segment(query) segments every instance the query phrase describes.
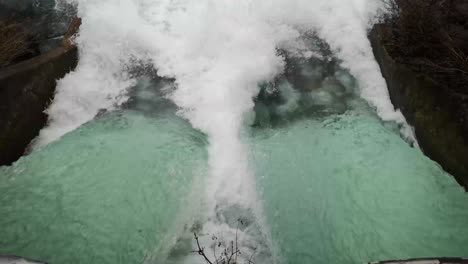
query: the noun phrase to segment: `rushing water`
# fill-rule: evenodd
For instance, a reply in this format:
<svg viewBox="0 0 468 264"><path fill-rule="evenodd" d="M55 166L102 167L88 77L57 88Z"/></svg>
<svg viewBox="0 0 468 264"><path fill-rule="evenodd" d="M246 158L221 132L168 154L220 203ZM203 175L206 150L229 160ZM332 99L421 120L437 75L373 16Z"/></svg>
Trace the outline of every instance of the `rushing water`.
<svg viewBox="0 0 468 264"><path fill-rule="evenodd" d="M126 109L103 114L60 140L32 153L12 166L1 168L0 189L0 253L21 255L54 263L127 263L165 263L168 255L186 254L194 248L189 244L179 243L185 227L196 222L206 189L207 138L175 114L175 107L157 94L157 86L144 79ZM362 263L374 260L436 256L462 256L468 254L468 229L466 225L468 214L468 197L452 178L435 164L405 142L390 128L386 127L361 99L350 97L345 113L291 114L274 125L265 121L249 130L247 140L252 149L249 155L254 166L259 195L264 205L265 217L280 263ZM234 217L245 217L242 211Z"/></svg>
<svg viewBox="0 0 468 264"><path fill-rule="evenodd" d="M22 256L53 263L175 263L205 263L199 255L189 252L197 248L191 232L197 232L208 256L212 255L211 247L220 244L222 249L236 239L242 252L241 263L253 255L255 263L360 263L388 259L468 255L468 197L450 176L412 145L412 135L401 114L393 109L366 37L367 21L378 12L378 1L290 1L275 0L270 3L250 1L172 1L138 0L98 1L74 1L84 22L77 43L81 51L79 68L59 82L56 98L49 109L49 124L34 143L32 153L11 166L0 168L0 254Z"/></svg>

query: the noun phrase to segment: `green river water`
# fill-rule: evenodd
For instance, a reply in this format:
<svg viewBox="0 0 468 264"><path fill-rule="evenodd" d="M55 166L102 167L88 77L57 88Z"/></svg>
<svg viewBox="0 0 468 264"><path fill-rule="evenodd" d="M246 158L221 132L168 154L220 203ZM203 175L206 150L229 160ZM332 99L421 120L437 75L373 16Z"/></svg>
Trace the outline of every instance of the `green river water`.
<svg viewBox="0 0 468 264"><path fill-rule="evenodd" d="M468 256L468 196L450 175L416 149L411 147L388 125L383 124L363 100L352 96L344 113L295 114L276 122L266 122L249 127L244 140L250 145L250 160L254 171L260 200L264 207L265 219L281 263L363 263L376 260L439 256ZM200 196L192 189L205 178L208 140L205 135L192 128L189 123L176 115L174 106L158 95L153 86L146 85L125 108L103 114L57 141L32 153L11 166L0 168L0 254L14 254L53 263L144 263L145 259L152 259L151 263L165 263L158 251L174 241L177 222L188 211L193 210Z"/></svg>

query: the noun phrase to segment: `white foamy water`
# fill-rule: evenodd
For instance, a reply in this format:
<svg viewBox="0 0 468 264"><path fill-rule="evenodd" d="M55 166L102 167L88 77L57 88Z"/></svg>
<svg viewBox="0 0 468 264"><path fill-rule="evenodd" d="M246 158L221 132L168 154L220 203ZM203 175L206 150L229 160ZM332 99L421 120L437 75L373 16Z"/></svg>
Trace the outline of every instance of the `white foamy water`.
<svg viewBox="0 0 468 264"><path fill-rule="evenodd" d="M206 190L207 214L203 232L214 232L232 236L235 227L225 224L231 220L222 215L233 208L252 212L255 224L261 228L260 236L268 238L268 231L264 223L248 161L247 151L242 139L245 116L254 108L253 99L259 91L258 83L270 81L284 70L284 60L278 53L278 49L284 49L301 54L311 54L300 38L303 33L313 31L328 43L336 55L358 80L361 94L376 110L383 120L397 122L407 128L404 116L391 105L384 80L374 59L367 35L367 31L380 7L380 2L376 0L273 0L269 1L237 0L69 0L78 6L78 12L83 21L77 41L80 51L80 60L77 69L59 82L55 100L47 111L49 115L49 126L42 131L35 145L47 144L93 118L101 110L112 110L127 100L126 91L136 83L128 73L128 69L136 65L153 65L161 76L174 78L177 88L168 95L180 108L180 114L189 120L194 127L206 133L210 139L209 154L210 179ZM242 232L246 246L254 233Z"/></svg>
<svg viewBox="0 0 468 264"><path fill-rule="evenodd" d="M162 76L176 77L178 88L173 97L177 104L186 110L186 115L196 127L206 132L214 122L207 122L206 115L210 114L210 119L239 120L252 106L252 99L256 94L258 81L268 80L283 70L282 58L277 56L276 48L308 50L298 38L302 32L313 30L331 46L335 54L359 81L361 95L374 107L381 118L386 121L394 121L407 127L401 112L395 111L390 101L384 80L374 59L367 36L367 32L381 8L381 0L325 0L261 1L245 0L241 1L137 0L109 1L67 0L78 5L79 15L84 19L77 42L80 49L80 60L78 68L59 82L56 98L47 112L50 116L49 126L41 132L37 145L44 145L90 120L101 110L111 110L126 101L126 90L136 83L127 75L127 69L137 63L152 62Z"/></svg>

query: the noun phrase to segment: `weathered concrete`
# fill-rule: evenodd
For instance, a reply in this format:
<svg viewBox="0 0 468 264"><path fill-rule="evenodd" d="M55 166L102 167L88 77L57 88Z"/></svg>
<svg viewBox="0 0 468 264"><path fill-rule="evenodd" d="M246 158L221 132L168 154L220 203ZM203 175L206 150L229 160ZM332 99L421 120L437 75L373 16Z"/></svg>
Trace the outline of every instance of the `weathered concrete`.
<svg viewBox="0 0 468 264"><path fill-rule="evenodd" d="M464 122L460 117L460 109L467 106L462 104L467 99L460 95L439 86L426 75L421 73L416 73L409 68L393 59L388 52L385 41L389 35L389 28L384 25L376 25L370 34L370 38L376 59L380 66L383 75L387 82L391 100L395 106L401 110L410 124L414 126L417 139L424 153L429 157L440 164L445 170L453 175L461 185L468 189L468 134L463 124Z"/></svg>

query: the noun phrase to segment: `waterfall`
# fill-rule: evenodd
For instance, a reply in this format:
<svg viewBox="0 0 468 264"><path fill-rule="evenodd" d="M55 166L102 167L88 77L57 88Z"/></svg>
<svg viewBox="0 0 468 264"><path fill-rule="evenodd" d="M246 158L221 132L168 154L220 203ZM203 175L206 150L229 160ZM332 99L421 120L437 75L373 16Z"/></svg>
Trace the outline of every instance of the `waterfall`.
<svg viewBox="0 0 468 264"><path fill-rule="evenodd" d="M77 5L79 15L84 20L76 41L80 51L80 60L77 69L59 81L55 99L47 111L49 118L48 126L42 130L35 146L45 145L95 117L98 112L115 110L128 99L128 91L135 85L136 81L131 69L138 66L149 66L154 68L160 76L175 79L175 89L167 91L167 96L180 107L179 114L191 122L192 126L204 132L209 138L209 179L205 190L206 212L200 232L225 236L232 240L234 234L239 235L241 247L249 252L253 250L252 244L264 243L262 254L267 258L274 258L274 249L268 238L268 228L262 219L262 206L255 187L255 181L248 160L248 148L243 139L247 116L251 113L254 106L253 100L259 92L259 84L269 82L284 71L284 60L279 49L309 57L312 52L302 37L306 33L312 32L327 42L344 67L350 70L359 82L361 94L385 121L393 121L407 128L404 117L392 106L380 71L373 57L367 35L367 31L382 8L378 0L281 0L265 1L243 0L236 1L228 0L69 0L70 4ZM242 229L237 234L236 215L246 216L251 227Z"/></svg>

